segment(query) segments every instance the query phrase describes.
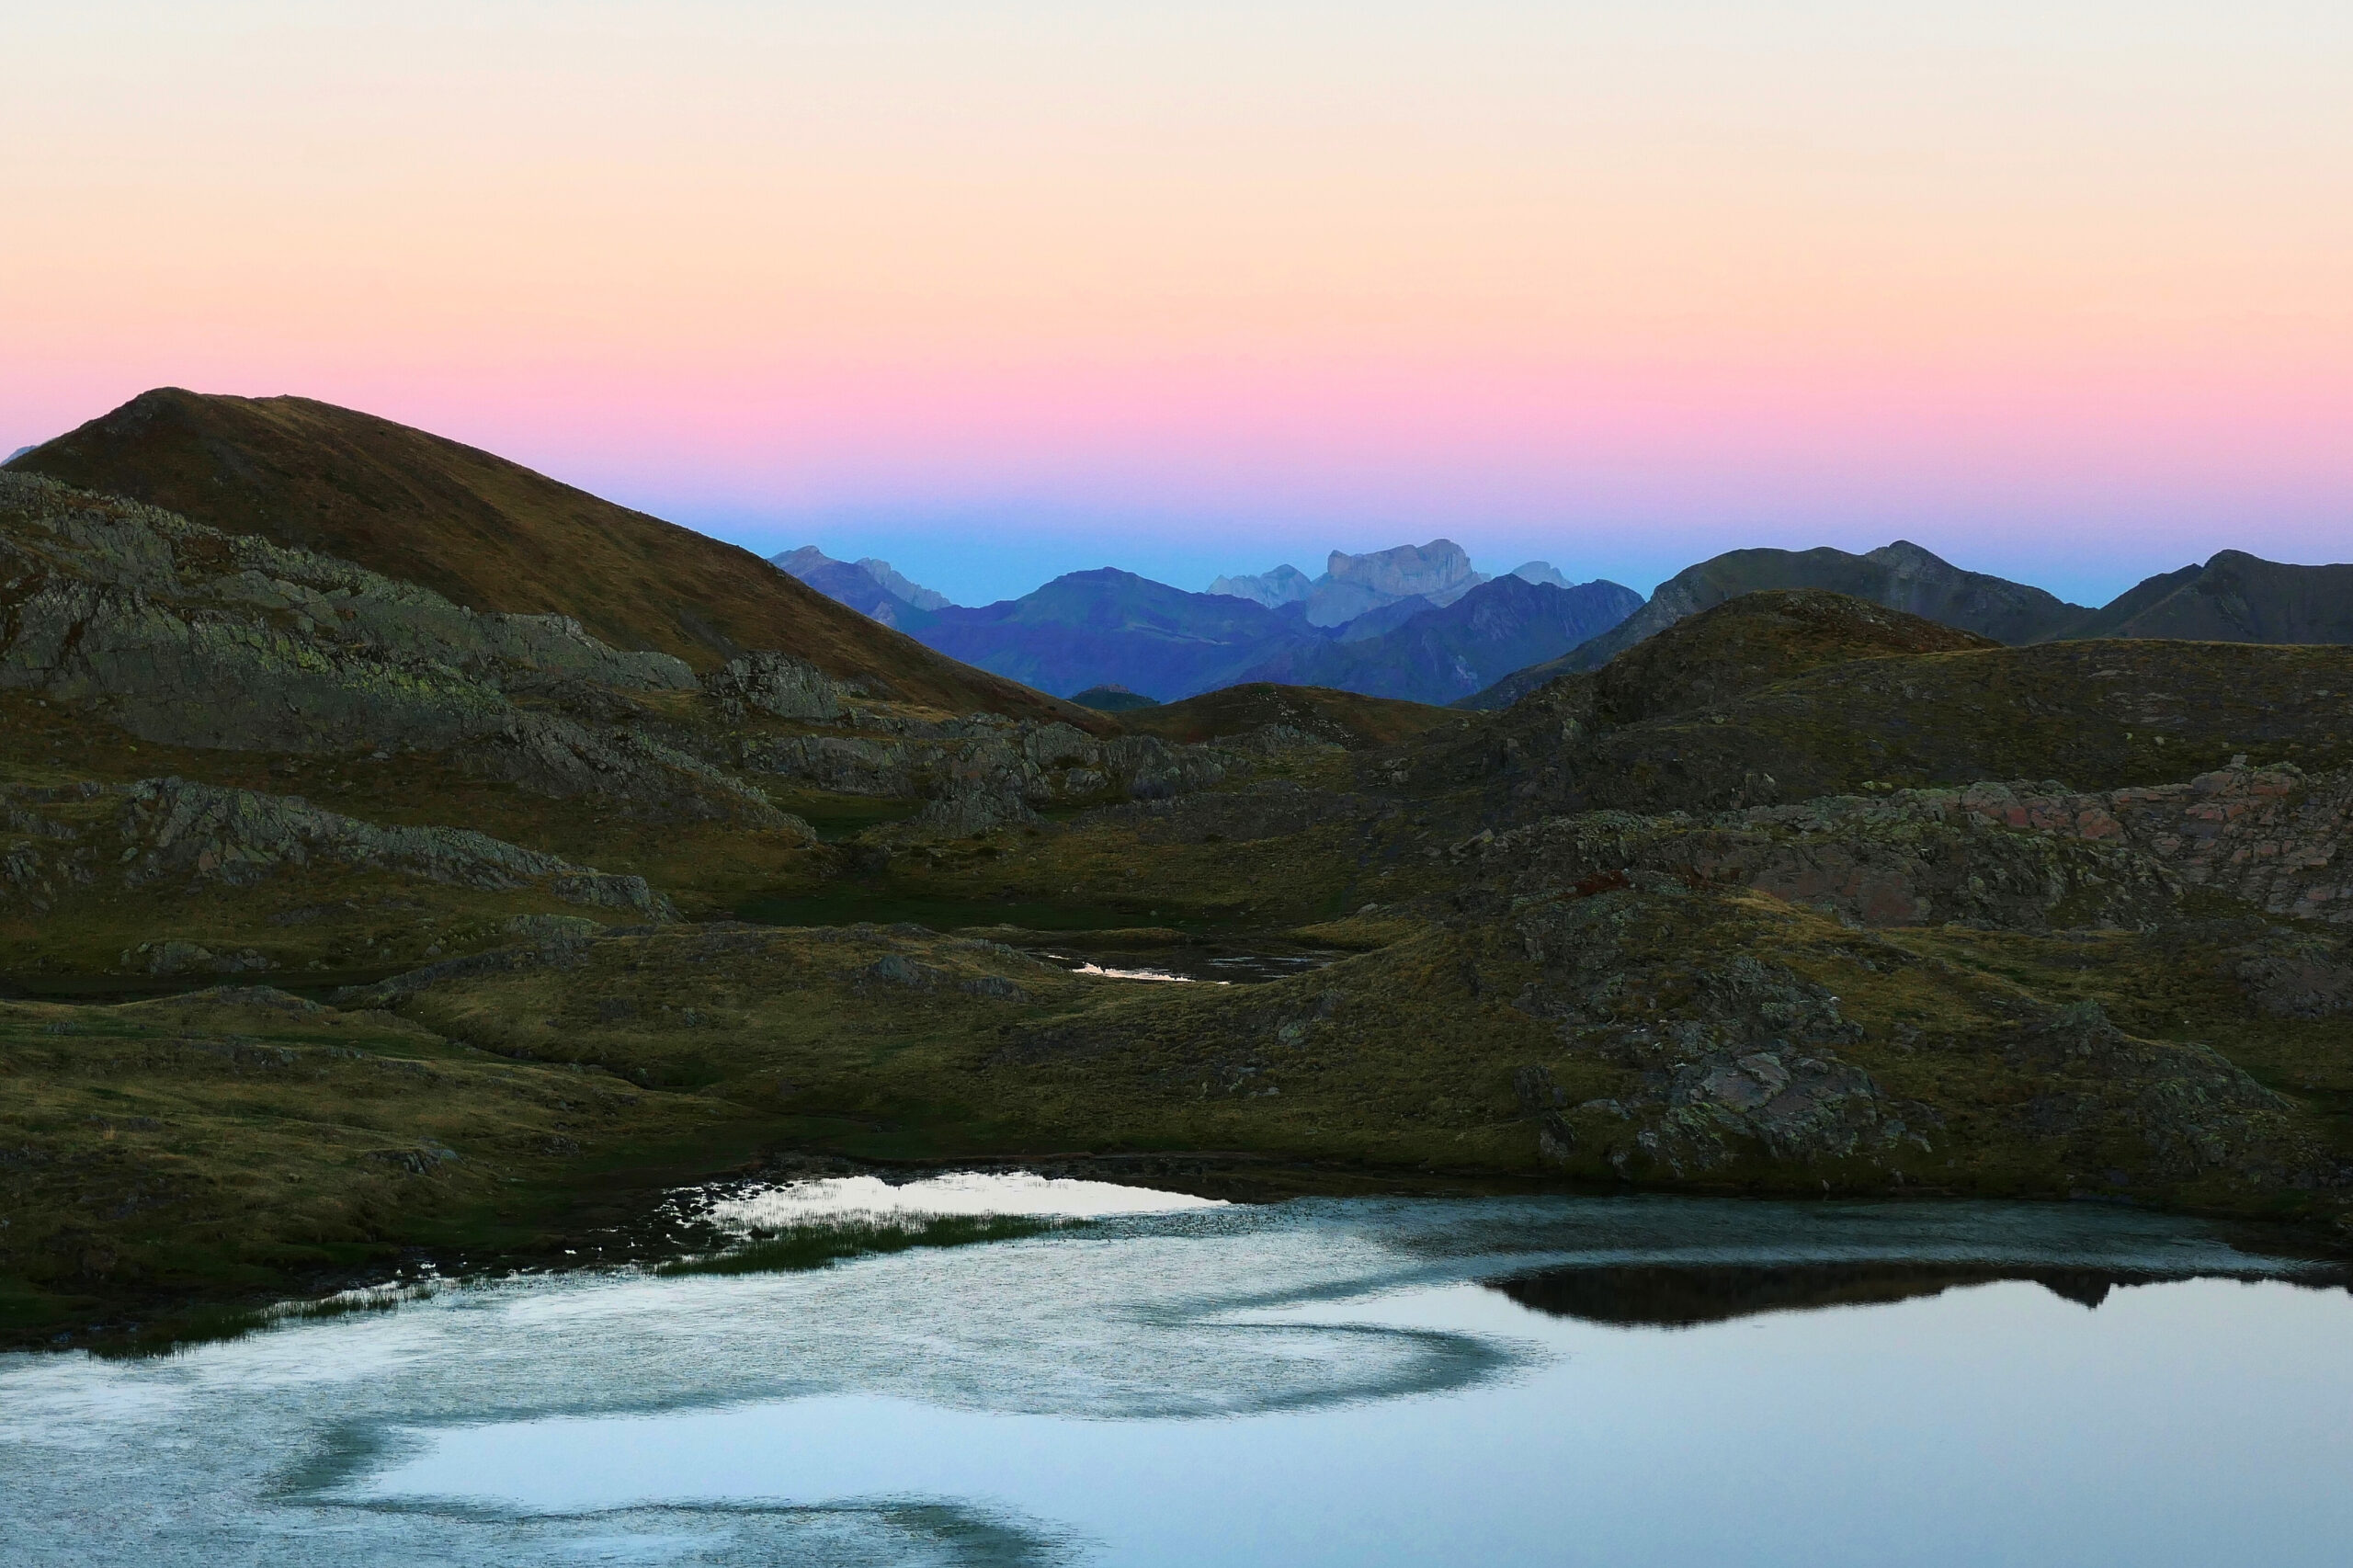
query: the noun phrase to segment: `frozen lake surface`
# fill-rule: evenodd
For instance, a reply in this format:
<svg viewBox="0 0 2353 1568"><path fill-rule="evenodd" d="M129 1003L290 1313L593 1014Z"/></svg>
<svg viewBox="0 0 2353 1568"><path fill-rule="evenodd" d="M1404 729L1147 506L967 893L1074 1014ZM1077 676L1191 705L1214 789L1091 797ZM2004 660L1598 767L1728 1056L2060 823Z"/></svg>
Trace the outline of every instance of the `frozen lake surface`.
<svg viewBox="0 0 2353 1568"><path fill-rule="evenodd" d="M1014 1242L868 1258L806 1274L678 1278L592 1272L458 1286L394 1312L307 1322L151 1361L0 1356L0 1536L9 1564L855 1564L913 1563L1672 1565L2342 1564L2353 1524L2353 1298L2298 1264L2195 1222L2089 1206L1773 1204L1644 1198L1304 1201L1253 1208L1032 1177L966 1176L902 1187L856 1180L723 1195L716 1219L767 1227L842 1211L1060 1213L1092 1216L1086 1226Z"/></svg>

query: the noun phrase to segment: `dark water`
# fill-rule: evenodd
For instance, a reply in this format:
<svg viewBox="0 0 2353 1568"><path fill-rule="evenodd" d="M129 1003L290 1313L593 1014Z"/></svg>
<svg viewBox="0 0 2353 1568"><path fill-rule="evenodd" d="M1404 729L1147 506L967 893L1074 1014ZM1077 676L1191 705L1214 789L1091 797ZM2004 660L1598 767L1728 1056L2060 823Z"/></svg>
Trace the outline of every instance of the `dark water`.
<svg viewBox="0 0 2353 1568"><path fill-rule="evenodd" d="M0 1560L17 1563L478 1563L1771 1564L2342 1564L2353 1521L2353 1297L2305 1266L2196 1223L2085 1206L1780 1205L1661 1199L1353 1200L1111 1213L1097 1193L1032 1181L889 1188L847 1185L732 1198L722 1222L767 1225L846 1208L1076 1209L1101 1216L1087 1228L985 1247L879 1257L813 1274L725 1278L579 1275L459 1288L398 1312L301 1324L159 1362L0 1358Z"/></svg>
<svg viewBox="0 0 2353 1568"><path fill-rule="evenodd" d="M1334 952L1304 950L1283 952L1233 949L1210 946L1108 949L1091 947L1082 942L1067 942L1027 949L1034 956L1070 971L1125 980L1235 984L1261 983L1303 973L1326 966L1341 955Z"/></svg>

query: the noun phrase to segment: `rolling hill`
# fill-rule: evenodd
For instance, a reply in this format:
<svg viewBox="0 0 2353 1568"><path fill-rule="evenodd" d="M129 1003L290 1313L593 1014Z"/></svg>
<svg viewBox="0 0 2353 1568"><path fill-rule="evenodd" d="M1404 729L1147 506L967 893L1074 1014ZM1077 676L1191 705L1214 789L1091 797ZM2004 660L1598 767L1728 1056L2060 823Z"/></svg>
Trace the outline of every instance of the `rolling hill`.
<svg viewBox="0 0 2353 1568"><path fill-rule="evenodd" d="M667 653L703 671L752 650L782 651L890 696L961 713L982 710L1101 728L1099 717L947 658L812 589L748 551L596 496L474 448L365 414L300 397L242 398L159 388L15 459L6 467L160 507L232 535L256 535L426 586L459 605L494 612L568 615L597 639L621 650Z"/></svg>

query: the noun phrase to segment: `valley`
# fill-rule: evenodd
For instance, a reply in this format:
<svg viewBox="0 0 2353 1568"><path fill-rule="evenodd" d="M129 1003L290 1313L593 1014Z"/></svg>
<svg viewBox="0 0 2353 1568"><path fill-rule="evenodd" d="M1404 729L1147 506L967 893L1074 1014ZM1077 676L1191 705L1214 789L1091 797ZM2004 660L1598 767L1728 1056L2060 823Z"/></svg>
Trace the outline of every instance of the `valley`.
<svg viewBox="0 0 2353 1568"><path fill-rule="evenodd" d="M1187 595L1123 573L1082 574L984 617L899 596L890 626L753 557L439 438L319 403L164 392L15 459L0 480L0 1329L16 1344L167 1342L203 1315L407 1271L608 1257L665 1186L821 1162L886 1170L962 1161L1136 1161L1201 1191L1537 1190L2091 1199L2286 1225L2313 1249L2353 1246L2353 661L2305 579L2246 625L2281 641L2163 636L2225 559L2089 638L2078 609L1911 555L1711 563L1560 654L1515 637L1577 591L1517 575L1487 580L1353 642L1250 597ZM1358 650L1414 644L1427 665L1465 660L1474 622L1502 662L1438 702L1377 689ZM975 668L980 646L912 636L957 616L1040 630L1035 663ZM1151 632L1213 687L1108 710L1052 695L1118 684L1153 697ZM1256 630L1273 624L1302 652L1270 677ZM1200 598L1238 631L1231 642L1195 641Z"/></svg>

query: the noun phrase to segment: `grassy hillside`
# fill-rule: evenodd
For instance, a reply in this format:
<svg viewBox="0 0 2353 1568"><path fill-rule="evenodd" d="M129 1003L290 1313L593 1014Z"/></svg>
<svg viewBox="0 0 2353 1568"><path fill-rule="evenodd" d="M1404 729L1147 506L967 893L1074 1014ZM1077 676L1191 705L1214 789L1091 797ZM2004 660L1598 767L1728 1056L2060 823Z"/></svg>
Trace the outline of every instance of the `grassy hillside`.
<svg viewBox="0 0 2353 1568"><path fill-rule="evenodd" d="M1471 789L1484 812L1510 821L1585 809L1714 810L1892 786L1953 785L1982 779L2055 779L2081 790L2165 782L2224 765L2238 755L2318 770L2353 762L2353 647L2143 641L2068 642L2006 649L1837 596L1750 595L1694 617L1595 673L1554 681L1495 716L1406 750L1397 765L1415 794Z"/></svg>
<svg viewBox="0 0 2353 1568"><path fill-rule="evenodd" d="M1330 688L1259 682L1231 687L1176 702L1121 713L1122 724L1132 732L1155 735L1178 744L1201 744L1217 737L1241 734L1267 724L1279 724L1352 749L1397 744L1458 720L1449 710L1399 699L1366 696Z"/></svg>
<svg viewBox="0 0 2353 1568"><path fill-rule="evenodd" d="M614 648L665 652L704 670L748 650L776 650L805 658L837 677L863 681L883 695L961 713L983 710L1100 726L1100 719L1006 680L955 663L824 597L748 551L592 495L484 451L368 415L299 397L248 399L158 388L13 460L9 468L145 502L233 534L255 534L421 585L473 609L569 616Z"/></svg>

